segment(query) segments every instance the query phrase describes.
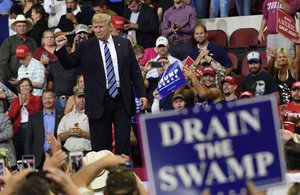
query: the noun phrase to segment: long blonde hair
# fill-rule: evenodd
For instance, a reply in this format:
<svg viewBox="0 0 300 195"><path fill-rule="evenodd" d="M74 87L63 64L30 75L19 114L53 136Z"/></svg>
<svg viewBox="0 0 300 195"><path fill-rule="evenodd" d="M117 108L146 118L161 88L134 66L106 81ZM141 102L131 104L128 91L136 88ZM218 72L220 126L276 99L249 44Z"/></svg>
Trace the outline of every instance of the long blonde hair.
<svg viewBox="0 0 300 195"><path fill-rule="evenodd" d="M291 56L288 50L284 48L279 48L277 49L276 50L276 59L274 65L275 68L277 69L281 69L281 68L277 63L277 58L280 53L284 54L286 56L288 63L287 68L290 69L291 69L292 61Z"/></svg>

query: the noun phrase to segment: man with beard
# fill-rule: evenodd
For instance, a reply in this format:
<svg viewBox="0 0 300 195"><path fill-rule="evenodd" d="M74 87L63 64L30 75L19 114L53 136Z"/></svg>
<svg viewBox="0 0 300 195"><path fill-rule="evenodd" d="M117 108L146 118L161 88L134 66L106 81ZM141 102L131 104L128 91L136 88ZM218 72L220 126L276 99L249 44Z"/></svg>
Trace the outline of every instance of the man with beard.
<svg viewBox="0 0 300 195"><path fill-rule="evenodd" d="M300 131L299 127L300 111L300 81L295 81L297 82L294 82L291 88L291 101L285 104L281 105L278 106L278 110L280 111L280 120L283 124L284 128L293 132L296 131L296 133L299 133Z"/></svg>
<svg viewBox="0 0 300 195"><path fill-rule="evenodd" d="M272 94L276 97L277 102L280 102L279 92L274 80L272 76L268 73L262 70L261 65L261 58L259 53L257 52L251 52L247 55L247 59L249 67L250 74L246 76L246 77L242 85L242 91L249 91L256 95L254 96L259 96L263 95Z"/></svg>
<svg viewBox="0 0 300 195"><path fill-rule="evenodd" d="M236 93L237 85L237 81L234 77L230 76L226 76L222 82L222 87L224 99L224 101L232 101L237 99Z"/></svg>

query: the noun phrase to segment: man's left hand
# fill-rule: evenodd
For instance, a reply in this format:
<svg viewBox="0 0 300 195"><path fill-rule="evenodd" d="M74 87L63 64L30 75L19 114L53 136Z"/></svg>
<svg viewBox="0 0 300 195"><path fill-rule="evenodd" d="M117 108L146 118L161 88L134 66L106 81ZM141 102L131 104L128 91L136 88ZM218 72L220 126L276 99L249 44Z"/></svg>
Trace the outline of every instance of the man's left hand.
<svg viewBox="0 0 300 195"><path fill-rule="evenodd" d="M132 23L128 23L130 24L125 24L124 26L125 30L137 30L138 28L138 24Z"/></svg>
<svg viewBox="0 0 300 195"><path fill-rule="evenodd" d="M142 110L146 109L147 107L147 98L145 97L141 97L140 100L140 102Z"/></svg>

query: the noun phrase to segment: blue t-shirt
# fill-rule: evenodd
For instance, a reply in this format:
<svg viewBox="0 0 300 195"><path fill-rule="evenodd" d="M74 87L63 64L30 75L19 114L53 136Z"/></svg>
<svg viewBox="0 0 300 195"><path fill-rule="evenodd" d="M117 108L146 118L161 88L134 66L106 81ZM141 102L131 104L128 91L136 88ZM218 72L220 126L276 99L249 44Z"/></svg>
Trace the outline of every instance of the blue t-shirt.
<svg viewBox="0 0 300 195"><path fill-rule="evenodd" d="M209 50L209 54L208 55L212 57L223 66L226 68L228 68L232 67L232 63L230 59L226 50L221 46L217 44L210 42L209 43L207 49ZM199 49L197 44L192 50L190 54L190 57L194 60L197 58Z"/></svg>
<svg viewBox="0 0 300 195"><path fill-rule="evenodd" d="M13 3L11 0L2 0L2 2L0 2L0 14L4 12L8 12L8 14Z"/></svg>

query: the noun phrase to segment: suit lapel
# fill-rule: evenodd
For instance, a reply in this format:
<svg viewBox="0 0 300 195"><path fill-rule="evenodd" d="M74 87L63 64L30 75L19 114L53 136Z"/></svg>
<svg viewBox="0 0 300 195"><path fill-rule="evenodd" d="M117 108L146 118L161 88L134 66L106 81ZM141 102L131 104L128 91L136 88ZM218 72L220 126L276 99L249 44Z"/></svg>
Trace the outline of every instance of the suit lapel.
<svg viewBox="0 0 300 195"><path fill-rule="evenodd" d="M54 134L56 138L57 136L57 132L58 126L60 121L63 116L63 114L58 112L55 112L55 125Z"/></svg>
<svg viewBox="0 0 300 195"><path fill-rule="evenodd" d="M143 11L144 7L143 4L141 4L141 8L140 8L138 17L137 22L138 25L140 23L140 19L141 21L142 19L143 14L140 14L144 12Z"/></svg>
<svg viewBox="0 0 300 195"><path fill-rule="evenodd" d="M117 54L118 65L119 75L121 75L122 67L121 63L122 61L122 52L120 51L124 51L123 49L125 48L121 48L124 46L120 43L119 39L115 39L117 38L113 36L112 35L114 43L116 52Z"/></svg>
<svg viewBox="0 0 300 195"><path fill-rule="evenodd" d="M38 130L40 133L42 145L44 145L45 139L45 130L44 123L44 119L43 115L44 115L43 109L39 112L41 113L37 116L39 117L37 121L38 124L37 125Z"/></svg>
<svg viewBox="0 0 300 195"><path fill-rule="evenodd" d="M93 56L95 57L95 61L96 61L98 66L103 74L104 74L104 69L103 62L101 54L101 50L100 48L99 41L98 39L94 37L92 43L91 49L92 55ZM93 48L95 49L92 49ZM97 56L99 57L96 57Z"/></svg>

